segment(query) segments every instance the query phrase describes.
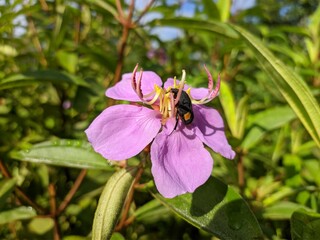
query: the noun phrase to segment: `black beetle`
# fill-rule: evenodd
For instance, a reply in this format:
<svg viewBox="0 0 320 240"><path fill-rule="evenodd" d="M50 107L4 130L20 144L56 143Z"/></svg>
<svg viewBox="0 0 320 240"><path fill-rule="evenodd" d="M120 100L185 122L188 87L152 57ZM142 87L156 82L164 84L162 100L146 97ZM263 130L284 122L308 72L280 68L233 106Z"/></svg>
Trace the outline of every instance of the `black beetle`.
<svg viewBox="0 0 320 240"><path fill-rule="evenodd" d="M176 119L176 123L174 129L175 131L178 124L179 116L184 124L189 125L187 124L191 124L194 118L194 114L192 108L192 104L191 100L189 96L186 92L182 90L180 98L176 105L177 110ZM176 88L172 88L171 91L173 94L174 99L176 99L179 91L180 90Z"/></svg>

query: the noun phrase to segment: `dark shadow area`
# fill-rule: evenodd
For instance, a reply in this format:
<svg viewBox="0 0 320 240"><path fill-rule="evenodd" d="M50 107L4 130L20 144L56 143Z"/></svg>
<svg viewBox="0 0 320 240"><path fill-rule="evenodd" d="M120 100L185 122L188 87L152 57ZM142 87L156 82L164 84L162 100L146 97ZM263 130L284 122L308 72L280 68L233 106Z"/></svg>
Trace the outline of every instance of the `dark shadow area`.
<svg viewBox="0 0 320 240"><path fill-rule="evenodd" d="M213 209L225 198L228 188L228 186L224 184L217 179L210 177L207 182L197 189L196 190L192 195L192 201L190 211L191 215L199 217L202 216L208 213ZM198 207L201 206L201 208Z"/></svg>

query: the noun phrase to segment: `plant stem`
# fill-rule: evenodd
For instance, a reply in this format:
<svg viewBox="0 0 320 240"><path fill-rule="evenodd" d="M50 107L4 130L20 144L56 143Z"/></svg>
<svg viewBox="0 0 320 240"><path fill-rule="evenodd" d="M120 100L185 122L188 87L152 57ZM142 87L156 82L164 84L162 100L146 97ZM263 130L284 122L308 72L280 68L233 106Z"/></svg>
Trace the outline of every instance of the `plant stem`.
<svg viewBox="0 0 320 240"><path fill-rule="evenodd" d="M87 171L86 169L82 169L74 183L72 187L60 205L58 209L56 214L58 215L62 213L68 205L76 192L80 186L83 180L86 175Z"/></svg>
<svg viewBox="0 0 320 240"><path fill-rule="evenodd" d="M61 239L60 234L59 224L58 220L58 216L56 206L56 192L55 187L53 183L50 183L48 187L49 196L50 198L49 202L50 204L50 209L51 217L53 218L54 222L53 239L55 240L59 240Z"/></svg>

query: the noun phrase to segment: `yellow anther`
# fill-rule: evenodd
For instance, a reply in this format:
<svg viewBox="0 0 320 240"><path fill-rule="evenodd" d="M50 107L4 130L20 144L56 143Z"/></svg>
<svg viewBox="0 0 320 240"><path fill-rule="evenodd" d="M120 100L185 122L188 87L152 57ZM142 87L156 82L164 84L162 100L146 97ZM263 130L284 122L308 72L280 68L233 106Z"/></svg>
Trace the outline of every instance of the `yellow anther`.
<svg viewBox="0 0 320 240"><path fill-rule="evenodd" d="M177 88L176 79L176 75L174 78L174 88ZM170 87L169 87L170 89L172 88Z"/></svg>

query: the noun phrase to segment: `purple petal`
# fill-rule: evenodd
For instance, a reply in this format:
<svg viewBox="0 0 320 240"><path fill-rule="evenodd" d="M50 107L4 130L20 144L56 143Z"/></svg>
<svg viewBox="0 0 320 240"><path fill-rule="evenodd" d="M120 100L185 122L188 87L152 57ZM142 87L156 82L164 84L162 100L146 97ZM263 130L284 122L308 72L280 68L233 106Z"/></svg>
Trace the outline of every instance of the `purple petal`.
<svg viewBox="0 0 320 240"><path fill-rule="evenodd" d="M95 151L99 153L108 160L123 160L135 156L145 148L153 139L157 134L161 126L161 116L158 112L151 109L139 106L129 105L122 104L124 105L116 105L106 109L94 120L85 132Z"/></svg>
<svg viewBox="0 0 320 240"><path fill-rule="evenodd" d="M139 102L141 101L137 94L133 89L131 83L132 73L127 73L122 75L122 79L114 86L107 89L106 92L106 96L117 100L125 100L133 102ZM145 95L150 93L154 90L154 86L155 84L159 86L163 85L162 84L161 78L155 73L150 71L144 71L142 77L141 81L141 85L142 93ZM136 79L138 79L140 72L136 72Z"/></svg>
<svg viewBox="0 0 320 240"><path fill-rule="evenodd" d="M208 88L191 88L191 94L192 98L196 100L200 100L207 96L209 92Z"/></svg>
<svg viewBox="0 0 320 240"><path fill-rule="evenodd" d="M175 123L175 119L170 119L161 133L157 135L151 146L151 155L152 167L151 169L157 189L165 198L172 198L178 195L188 192L192 192L207 181L211 174L213 165L213 161L211 156L205 148L199 138L195 135L194 131L186 128L181 129L181 124L176 130L172 132Z"/></svg>
<svg viewBox="0 0 320 240"><path fill-rule="evenodd" d="M233 159L235 157L235 153L232 149L228 142L224 132L224 125L223 120L218 111L212 108L207 107L202 105L193 105L194 117L193 125L195 126L197 136L208 146L216 152L220 153L223 156L229 159Z"/></svg>
<svg viewBox="0 0 320 240"><path fill-rule="evenodd" d="M208 94L208 89L206 88L195 88L191 87L187 84L185 84L184 87L184 91L185 91L189 88L191 88L191 92L190 93L193 99L199 100L207 96ZM174 86L174 82L173 78L169 78L164 84L164 88L166 89L171 86L172 87ZM176 81L177 84L181 81L177 80Z"/></svg>

